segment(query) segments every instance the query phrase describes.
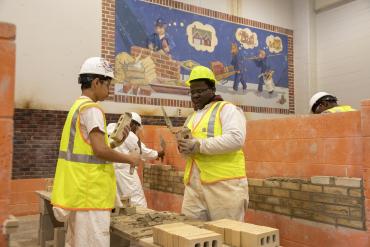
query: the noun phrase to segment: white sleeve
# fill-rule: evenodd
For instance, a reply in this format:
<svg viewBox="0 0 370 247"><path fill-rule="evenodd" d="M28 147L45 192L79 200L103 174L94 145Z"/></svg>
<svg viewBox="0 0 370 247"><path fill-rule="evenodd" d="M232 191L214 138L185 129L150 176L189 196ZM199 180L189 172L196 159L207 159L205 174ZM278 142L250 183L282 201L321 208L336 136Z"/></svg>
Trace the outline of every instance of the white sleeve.
<svg viewBox="0 0 370 247"><path fill-rule="evenodd" d="M141 143L142 158L146 160L153 160L158 158L158 152L152 149L145 147L147 146L143 143Z"/></svg>
<svg viewBox="0 0 370 247"><path fill-rule="evenodd" d="M200 140L200 152L203 154L222 154L238 150L242 148L244 144L246 135L246 121L245 116L242 110L234 105L230 104L226 104L223 108L220 113L220 117L222 126L222 135L217 137L213 137Z"/></svg>
<svg viewBox="0 0 370 247"><path fill-rule="evenodd" d="M105 133L104 122L104 117L103 113L99 108L93 107L88 107L90 108L83 109L80 113L80 119L81 125L85 126L87 134L88 135L94 128L98 128L101 132Z"/></svg>

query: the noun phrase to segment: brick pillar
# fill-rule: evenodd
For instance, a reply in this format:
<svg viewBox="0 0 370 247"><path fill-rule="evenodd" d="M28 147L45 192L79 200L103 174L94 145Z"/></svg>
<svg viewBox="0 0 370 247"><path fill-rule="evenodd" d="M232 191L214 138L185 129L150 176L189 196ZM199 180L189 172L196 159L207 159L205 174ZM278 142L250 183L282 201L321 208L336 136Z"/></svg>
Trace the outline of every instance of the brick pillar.
<svg viewBox="0 0 370 247"><path fill-rule="evenodd" d="M366 223L368 231L369 233L370 231L370 100L365 100L361 102L361 129L363 141L363 151L364 179L365 200L366 214Z"/></svg>
<svg viewBox="0 0 370 247"><path fill-rule="evenodd" d="M2 235L3 223L9 214L9 209L8 207L9 203L12 163L12 153L13 131L14 96L15 61L15 26L11 24L0 22L0 246L7 246L7 240L6 236Z"/></svg>

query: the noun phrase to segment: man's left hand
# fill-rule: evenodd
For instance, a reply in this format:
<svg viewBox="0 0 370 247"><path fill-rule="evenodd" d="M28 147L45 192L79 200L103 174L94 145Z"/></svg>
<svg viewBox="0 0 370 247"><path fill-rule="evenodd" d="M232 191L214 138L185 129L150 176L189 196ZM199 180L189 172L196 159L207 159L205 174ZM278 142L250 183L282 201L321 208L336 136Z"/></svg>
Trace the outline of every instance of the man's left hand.
<svg viewBox="0 0 370 247"><path fill-rule="evenodd" d="M178 141L179 147L178 145L180 153L188 155L200 153L200 142L196 139L183 139Z"/></svg>

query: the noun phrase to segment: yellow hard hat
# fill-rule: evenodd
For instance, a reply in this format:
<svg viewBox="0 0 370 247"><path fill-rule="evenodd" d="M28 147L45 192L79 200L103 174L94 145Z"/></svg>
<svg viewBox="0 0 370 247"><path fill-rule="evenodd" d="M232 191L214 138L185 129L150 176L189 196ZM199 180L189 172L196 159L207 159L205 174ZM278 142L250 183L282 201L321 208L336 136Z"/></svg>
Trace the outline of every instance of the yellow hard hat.
<svg viewBox="0 0 370 247"><path fill-rule="evenodd" d="M202 79L207 79L214 82L215 83L217 83L213 72L208 68L204 66L195 66L192 70L189 77L188 81L186 81L186 85L189 86L190 86L191 82L195 80Z"/></svg>

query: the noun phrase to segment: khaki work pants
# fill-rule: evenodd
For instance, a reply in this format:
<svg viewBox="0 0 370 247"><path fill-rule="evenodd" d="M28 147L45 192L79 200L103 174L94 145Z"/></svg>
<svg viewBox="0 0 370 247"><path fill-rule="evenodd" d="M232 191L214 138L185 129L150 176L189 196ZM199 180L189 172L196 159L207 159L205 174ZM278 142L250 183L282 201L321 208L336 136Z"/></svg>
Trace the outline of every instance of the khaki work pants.
<svg viewBox="0 0 370 247"><path fill-rule="evenodd" d="M227 180L218 182L213 184L202 184L200 181L200 176L198 168L194 165L189 185L185 185L185 190L182 207L182 213L189 217L196 219L207 221L227 218L239 221L244 221L245 212L247 208L249 199L248 190L248 183L247 178Z"/></svg>

